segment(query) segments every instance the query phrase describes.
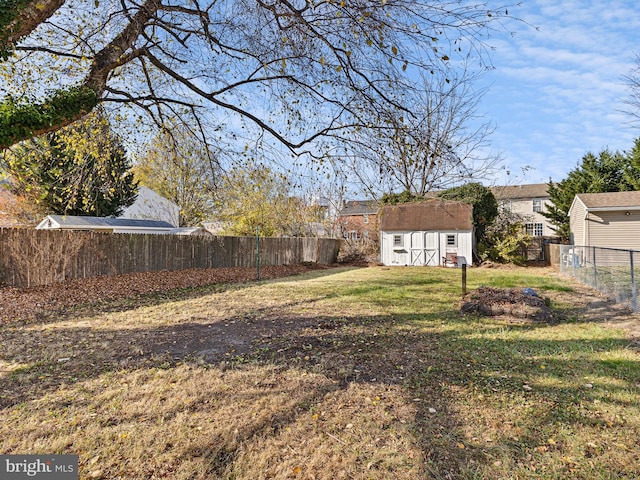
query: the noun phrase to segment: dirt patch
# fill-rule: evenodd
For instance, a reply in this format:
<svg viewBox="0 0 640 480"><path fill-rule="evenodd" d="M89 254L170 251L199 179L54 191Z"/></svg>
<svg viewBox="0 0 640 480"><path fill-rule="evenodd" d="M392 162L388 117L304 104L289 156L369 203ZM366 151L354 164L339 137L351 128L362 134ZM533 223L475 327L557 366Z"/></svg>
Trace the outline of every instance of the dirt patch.
<svg viewBox="0 0 640 480"><path fill-rule="evenodd" d="M475 291L469 294L463 299L461 311L466 314L475 314L487 316L508 316L520 320L551 322L555 321L553 311L550 307L550 301L542 298L531 289L503 289L487 287L480 287Z"/></svg>
<svg viewBox="0 0 640 480"><path fill-rule="evenodd" d="M601 323L614 328L620 328L627 331L634 344L640 347L640 315L634 312L626 305L618 303L612 298L590 287L574 281L570 292L546 292L550 297L555 310L563 317L570 317L580 321Z"/></svg>

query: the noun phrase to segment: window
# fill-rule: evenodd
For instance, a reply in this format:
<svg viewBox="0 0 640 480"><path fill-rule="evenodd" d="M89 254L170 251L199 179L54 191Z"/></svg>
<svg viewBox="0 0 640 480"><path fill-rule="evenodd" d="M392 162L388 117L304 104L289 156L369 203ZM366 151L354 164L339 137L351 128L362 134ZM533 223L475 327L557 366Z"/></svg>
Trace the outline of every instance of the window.
<svg viewBox="0 0 640 480"><path fill-rule="evenodd" d="M364 214L363 217L363 222L364 224L368 224L369 222L369 218L368 214Z"/></svg>
<svg viewBox="0 0 640 480"><path fill-rule="evenodd" d="M527 223L526 226L526 233L532 236L543 236L543 224L541 223Z"/></svg>
<svg viewBox="0 0 640 480"><path fill-rule="evenodd" d="M403 236L401 235L394 235L393 238L393 246L396 247L402 247L403 245Z"/></svg>
<svg viewBox="0 0 640 480"><path fill-rule="evenodd" d="M533 212L538 212L538 213L542 212L542 209L543 203L542 199L533 199Z"/></svg>
<svg viewBox="0 0 640 480"><path fill-rule="evenodd" d="M447 234L446 239L446 246L449 247L453 247L457 246L457 235L455 234Z"/></svg>

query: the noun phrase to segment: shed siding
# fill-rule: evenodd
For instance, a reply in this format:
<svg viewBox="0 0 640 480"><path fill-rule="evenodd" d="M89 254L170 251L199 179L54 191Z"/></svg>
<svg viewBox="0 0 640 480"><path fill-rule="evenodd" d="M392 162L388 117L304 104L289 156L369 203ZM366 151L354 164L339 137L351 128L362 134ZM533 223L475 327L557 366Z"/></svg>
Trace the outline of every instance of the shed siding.
<svg viewBox="0 0 640 480"><path fill-rule="evenodd" d="M576 245L584 245L588 244L587 240L585 237L585 214L586 210L583 204L578 200L573 203L570 219L570 236L571 244Z"/></svg>
<svg viewBox="0 0 640 480"><path fill-rule="evenodd" d="M612 211L610 212L590 212L587 221L588 236L587 241L587 245L601 247L632 249L636 250L640 249L640 212L631 210L627 216L625 211Z"/></svg>
<svg viewBox="0 0 640 480"><path fill-rule="evenodd" d="M472 265L473 233L470 231L460 231L452 230L450 231L385 231L381 233L381 260L384 265L391 266L408 266L412 265L427 266L442 266L442 258L448 252L457 253L459 266L464 263ZM456 234L457 241L455 246L447 246L447 235ZM401 236L402 246L394 246L394 236Z"/></svg>

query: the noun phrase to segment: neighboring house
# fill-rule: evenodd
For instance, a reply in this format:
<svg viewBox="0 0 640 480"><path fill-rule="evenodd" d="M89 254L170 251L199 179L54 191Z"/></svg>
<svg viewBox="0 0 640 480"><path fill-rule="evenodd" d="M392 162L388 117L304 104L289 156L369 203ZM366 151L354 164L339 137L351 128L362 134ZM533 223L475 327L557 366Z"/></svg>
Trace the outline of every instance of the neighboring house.
<svg viewBox="0 0 640 480"><path fill-rule="evenodd" d="M534 237L551 236L555 236L555 231L549 220L540 213L545 210L545 205L549 203L548 184L529 184L510 186L502 186L492 187L491 189L499 205L513 212L524 216L527 233Z"/></svg>
<svg viewBox="0 0 640 480"><path fill-rule="evenodd" d="M378 220L379 202L372 200L355 200L344 202L343 207L338 214L338 223L341 237L350 240L364 240L369 239L376 240L378 237Z"/></svg>
<svg viewBox="0 0 640 480"><path fill-rule="evenodd" d="M203 227L181 227L172 229L169 233L176 235L181 235L192 236L196 235L203 236L215 236L210 231Z"/></svg>
<svg viewBox="0 0 640 480"><path fill-rule="evenodd" d="M173 234L176 229L173 225L165 221L157 220L134 219L80 216L48 215L35 229L47 229L102 232L109 233L127 233L150 234Z"/></svg>
<svg viewBox="0 0 640 480"><path fill-rule="evenodd" d="M625 192L591 193L577 194L569 210L570 224L570 237L572 245L585 246L592 246L640 250L640 191Z"/></svg>
<svg viewBox="0 0 640 480"><path fill-rule="evenodd" d="M148 187L140 186L138 195L134 203L123 211L119 218L157 220L162 220L171 224L175 227L179 226L180 207L173 202L163 197Z"/></svg>
<svg viewBox="0 0 640 480"><path fill-rule="evenodd" d="M410 203L383 207L381 211L381 259L383 264L390 266L411 265L430 266L471 264L474 244L473 215L473 206L465 203L435 199L424 203Z"/></svg>

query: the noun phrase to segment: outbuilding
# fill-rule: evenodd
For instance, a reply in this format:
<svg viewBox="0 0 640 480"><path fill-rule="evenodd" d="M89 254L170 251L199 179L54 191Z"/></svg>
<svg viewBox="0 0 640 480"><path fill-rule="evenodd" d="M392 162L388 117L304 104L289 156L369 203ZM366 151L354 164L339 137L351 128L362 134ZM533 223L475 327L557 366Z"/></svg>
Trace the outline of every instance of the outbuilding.
<svg viewBox="0 0 640 480"><path fill-rule="evenodd" d="M460 266L464 264L471 264L474 244L473 213L472 205L460 202L432 199L427 202L385 206L381 209L381 260L384 265L393 266Z"/></svg>
<svg viewBox="0 0 640 480"><path fill-rule="evenodd" d="M640 191L631 191L629 192L583 193L576 195L569 210L571 244L579 246L589 246L640 250Z"/></svg>
<svg viewBox="0 0 640 480"><path fill-rule="evenodd" d="M101 232L110 233L164 234L173 234L176 227L166 221L158 220L134 219L84 216L54 215L48 215L35 229L46 229Z"/></svg>

